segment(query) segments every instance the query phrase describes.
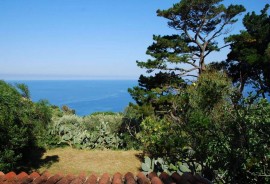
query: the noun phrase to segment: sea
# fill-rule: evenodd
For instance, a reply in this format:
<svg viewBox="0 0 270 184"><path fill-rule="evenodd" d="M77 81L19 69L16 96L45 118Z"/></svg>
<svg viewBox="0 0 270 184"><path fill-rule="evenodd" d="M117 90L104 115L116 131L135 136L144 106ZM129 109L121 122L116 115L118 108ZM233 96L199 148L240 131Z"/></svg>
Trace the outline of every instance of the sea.
<svg viewBox="0 0 270 184"><path fill-rule="evenodd" d="M75 110L76 114L80 116L85 116L91 114L95 112L123 112L130 102L134 102L134 101L128 92L128 88L131 88L138 85L137 80L22 80L16 81L6 81L11 84L19 83L23 83L27 85L30 91L30 95L32 100L36 102L40 100L48 100L50 104L55 105L61 107L65 105ZM247 96L247 92L254 90L250 87L246 87L245 90L244 95ZM267 96L268 101L270 101L270 97Z"/></svg>
<svg viewBox="0 0 270 184"><path fill-rule="evenodd" d="M130 102L134 102L132 98L128 92L128 88L131 88L137 85L137 80L22 80L18 81L6 81L11 84L20 83L26 84L30 90L30 94L32 101L36 102L40 100L48 100L50 104L55 105L61 107L65 105L75 110L76 114L81 116L85 116L91 114L95 112L123 112Z"/></svg>

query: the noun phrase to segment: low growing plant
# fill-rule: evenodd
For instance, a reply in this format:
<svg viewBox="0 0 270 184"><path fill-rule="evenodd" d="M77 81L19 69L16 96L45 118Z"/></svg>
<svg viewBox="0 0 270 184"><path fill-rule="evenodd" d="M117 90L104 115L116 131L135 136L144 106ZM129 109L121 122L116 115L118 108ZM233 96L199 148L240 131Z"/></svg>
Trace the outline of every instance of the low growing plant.
<svg viewBox="0 0 270 184"><path fill-rule="evenodd" d="M91 149L117 149L121 147L122 143L120 138L117 134L112 132L108 122L101 122L92 129L90 130L86 129L83 118L75 115L65 115L54 122L54 123L50 128L49 134L56 137L59 140L57 144L60 145L68 145L72 147L78 148Z"/></svg>
<svg viewBox="0 0 270 184"><path fill-rule="evenodd" d="M199 164L195 162L190 161L188 158L184 159L181 160L174 163L170 163L170 162L168 159L164 158L151 158L147 156L144 158L144 162L142 164L142 171L146 174L148 174L152 172L156 172L158 175L162 172L165 172L171 175L172 174L175 172L179 173L181 175L184 173L188 172L193 174L198 173L196 174L201 174L202 166Z"/></svg>
<svg viewBox="0 0 270 184"><path fill-rule="evenodd" d="M122 122L123 116L122 114L118 113L108 113L104 112L106 113L95 113L88 116L85 116L83 119L83 123L85 127L88 131L92 131L96 129L96 126L100 125L103 122L107 122L109 127L110 127L110 131L113 133L117 133L119 130Z"/></svg>

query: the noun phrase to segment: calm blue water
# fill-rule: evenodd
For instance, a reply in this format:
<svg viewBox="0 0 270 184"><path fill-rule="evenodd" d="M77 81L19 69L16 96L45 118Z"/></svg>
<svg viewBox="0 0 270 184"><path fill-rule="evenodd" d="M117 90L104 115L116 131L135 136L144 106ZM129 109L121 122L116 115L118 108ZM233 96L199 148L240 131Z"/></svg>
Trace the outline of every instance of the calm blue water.
<svg viewBox="0 0 270 184"><path fill-rule="evenodd" d="M75 110L78 115L82 116L90 114L94 112L102 112L107 111L118 112L122 112L129 103L130 102L134 102L133 100L127 91L127 89L137 85L137 81L135 80L81 80L64 80L60 81L48 80L44 80L30 81L23 80L19 81L7 81L12 84L17 83L24 83L29 87L31 95L31 99L36 102L42 99L47 99L52 105L56 105L61 107L65 105ZM252 87L246 87L244 94L247 95L247 91L252 91ZM267 99L270 101L270 97L268 95Z"/></svg>
<svg viewBox="0 0 270 184"><path fill-rule="evenodd" d="M31 95L31 99L36 102L42 99L47 99L51 104L59 106L67 105L69 107L75 110L77 114L82 116L90 114L94 112L103 111L122 112L129 103L133 101L127 90L129 88L137 85L137 81L133 80L75 80L67 81L69 80L56 81L52 80L28 81L21 80L23 81L7 81L10 83L24 83L29 87Z"/></svg>

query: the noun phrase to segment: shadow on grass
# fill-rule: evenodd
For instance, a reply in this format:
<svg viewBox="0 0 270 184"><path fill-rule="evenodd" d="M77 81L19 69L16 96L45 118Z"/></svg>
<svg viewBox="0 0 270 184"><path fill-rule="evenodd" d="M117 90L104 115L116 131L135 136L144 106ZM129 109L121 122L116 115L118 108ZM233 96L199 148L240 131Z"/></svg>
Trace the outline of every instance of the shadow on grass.
<svg viewBox="0 0 270 184"><path fill-rule="evenodd" d="M59 162L59 156L57 155L47 156L44 158L42 158L44 154L47 151L43 148L33 148L35 149L27 150L25 151L26 158L24 158L17 168L16 172L20 172L22 171L27 172L29 173L37 170L42 167L48 168L47 169L51 167L51 165L57 162Z"/></svg>
<svg viewBox="0 0 270 184"><path fill-rule="evenodd" d="M141 153L135 154L135 155L140 162L143 163L144 161L144 157L147 155L143 152ZM141 166L137 168L139 170L137 171L142 171L142 170Z"/></svg>
<svg viewBox="0 0 270 184"><path fill-rule="evenodd" d="M139 161L144 162L144 158L146 155L146 154L142 152L142 153L135 154L135 155Z"/></svg>

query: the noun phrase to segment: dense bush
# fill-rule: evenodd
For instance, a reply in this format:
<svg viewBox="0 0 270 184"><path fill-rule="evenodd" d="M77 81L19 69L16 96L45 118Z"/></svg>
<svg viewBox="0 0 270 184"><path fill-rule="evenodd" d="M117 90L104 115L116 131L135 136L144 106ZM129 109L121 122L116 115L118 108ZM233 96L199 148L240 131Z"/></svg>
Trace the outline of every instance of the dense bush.
<svg viewBox="0 0 270 184"><path fill-rule="evenodd" d="M270 155L269 143L270 118L269 103L264 99L255 100L251 97L236 101L234 90L227 77L221 72L209 72L200 76L195 85L190 86L187 90L189 98L189 110L184 114L178 114L178 116L187 119L184 122L178 123L187 136L186 138L194 153L191 157L203 165L203 171L204 175L219 182L228 183L250 183L266 182L267 178L262 176L269 172Z"/></svg>
<svg viewBox="0 0 270 184"><path fill-rule="evenodd" d="M124 116L119 113L113 113L107 112L101 113L102 112L96 113L90 115L83 118L84 124L84 125L88 131L92 131L95 130L98 125L100 125L101 122L107 122L110 128L111 133L116 133L119 131L122 121L123 117Z"/></svg>
<svg viewBox="0 0 270 184"><path fill-rule="evenodd" d="M173 157L177 155L179 150L177 149L182 149L184 145L183 144L180 140L179 137L180 133L179 135L178 129L173 126L172 126L171 122L165 119L160 120L156 118L152 117L147 117L141 124L141 130L137 135L138 139L139 138L144 149L147 153L151 154L151 156L156 158L159 157Z"/></svg>
<svg viewBox="0 0 270 184"><path fill-rule="evenodd" d="M123 148L126 149L134 149L138 150L142 147L137 135L140 131L140 125L142 121L142 116L138 110L134 105L129 105L125 110L123 114L123 117L121 125L119 132L123 141Z"/></svg>
<svg viewBox="0 0 270 184"><path fill-rule="evenodd" d="M47 133L43 140L43 143L47 148L63 146L67 145L78 148L97 149L140 149L140 143L136 137L137 132L139 132L139 125L140 120L133 115L134 110L125 111L125 113L101 112L97 112L87 116L81 117L69 112L73 112L71 109L67 111L60 108L56 106L51 106L52 111L53 117L52 116L53 123L48 126ZM69 109L67 106L63 109Z"/></svg>
<svg viewBox="0 0 270 184"><path fill-rule="evenodd" d="M75 110L68 107L69 106L63 105L61 108L64 114L69 114L70 115L75 114Z"/></svg>
<svg viewBox="0 0 270 184"><path fill-rule="evenodd" d="M0 133L1 137L0 142L0 171L8 171L14 169L19 166L20 161L26 157L31 149L37 146L42 144L42 137L46 129L47 124L50 122L51 116L50 110L47 103L43 101L37 103L33 103L28 97L29 93L26 94L18 92L17 88L10 85L4 82L5 81L0 81ZM27 87L23 85L24 90L28 91Z"/></svg>
<svg viewBox="0 0 270 184"><path fill-rule="evenodd" d="M93 122L91 116L84 118L74 115L65 115L57 119L54 119L54 123L50 126L49 131L49 136L56 138L58 145L68 145L76 148L101 149L117 149L122 146L122 142L119 136L116 132L117 130L112 131L111 127L115 129L116 122L112 120L119 118L117 114L115 118L111 115L107 116L98 115L94 115ZM103 121L107 119L111 121L111 123ZM54 143L56 142L51 142Z"/></svg>
<svg viewBox="0 0 270 184"><path fill-rule="evenodd" d="M35 121L35 125L33 129L34 136L36 137L37 141L37 146L40 147L46 147L48 143L47 142L48 138L47 136L47 132L48 128L52 122L52 109L48 101L44 100L40 100L39 102L34 103L34 105L32 109L31 116L34 120Z"/></svg>
<svg viewBox="0 0 270 184"><path fill-rule="evenodd" d="M270 143L270 103L265 99L243 98L242 100L235 102L234 89L225 74L221 72L213 72L209 71L201 75L196 82L183 89L175 96L175 100L171 109L164 118L154 117L146 118L141 125L142 130L139 135L146 151L155 158L160 157L167 159L168 162L175 164L177 161L188 160L201 165L203 176L213 181L220 183L266 183L270 181L266 176L270 171L270 151L269 147Z"/></svg>

